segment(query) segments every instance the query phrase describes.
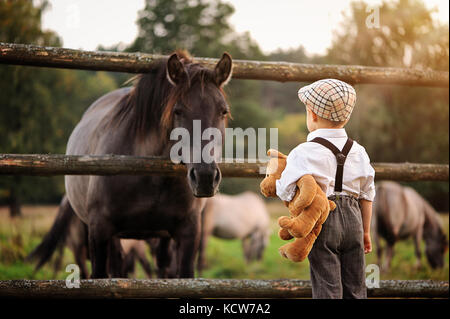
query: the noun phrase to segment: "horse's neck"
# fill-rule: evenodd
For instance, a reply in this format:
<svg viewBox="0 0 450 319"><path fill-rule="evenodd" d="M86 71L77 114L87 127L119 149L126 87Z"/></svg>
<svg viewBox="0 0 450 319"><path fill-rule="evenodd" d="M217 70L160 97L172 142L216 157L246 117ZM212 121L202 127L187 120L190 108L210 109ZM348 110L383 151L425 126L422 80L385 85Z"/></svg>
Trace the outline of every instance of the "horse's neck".
<svg viewBox="0 0 450 319"><path fill-rule="evenodd" d="M424 238L426 239L432 237L432 235L437 233L439 231L440 227L440 223L438 219L439 217L432 207L428 204L429 203L424 202L423 206L424 215L425 219L424 224Z"/></svg>
<svg viewBox="0 0 450 319"><path fill-rule="evenodd" d="M135 138L134 141L133 151L134 155L139 156L155 156L168 157L170 149L166 143L161 141L161 135L156 132L150 132L142 138Z"/></svg>

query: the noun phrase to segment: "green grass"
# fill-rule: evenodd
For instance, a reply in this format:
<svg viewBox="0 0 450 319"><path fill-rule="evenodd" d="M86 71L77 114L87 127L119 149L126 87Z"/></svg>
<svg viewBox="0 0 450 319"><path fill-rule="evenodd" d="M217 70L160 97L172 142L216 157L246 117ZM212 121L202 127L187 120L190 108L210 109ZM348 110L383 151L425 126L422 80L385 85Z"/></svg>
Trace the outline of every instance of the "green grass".
<svg viewBox="0 0 450 319"><path fill-rule="evenodd" d="M32 264L26 262L25 258L40 241L43 235L49 230L57 210L56 206L25 206L23 210L24 216L17 219L9 219L7 208L0 208L0 280L13 279L64 279L67 274L63 271L66 265L75 262L72 253L66 248L64 252L63 268L55 275L51 264L46 265L36 273ZM307 260L300 263L294 263L281 257L278 252L278 248L286 242L278 239L276 221L278 217L287 213L286 209L280 202L269 202L268 208L272 218L272 232L269 245L265 250L263 260L258 262L246 263L243 257L241 242L237 240L223 240L211 237L207 250L207 260L208 266L200 276L204 278L271 279L287 278L309 279L309 265ZM449 280L449 256L447 251L445 257L445 267L437 271L430 268L424 255L422 262L423 266L420 270L415 268L416 262L412 240L400 242L395 246L395 255L392 261L391 272L381 272L381 279L420 279ZM366 254L366 264L377 263L376 253ZM449 225L448 214L441 214L447 237L449 232ZM138 264L135 274L135 278L145 278L145 274Z"/></svg>

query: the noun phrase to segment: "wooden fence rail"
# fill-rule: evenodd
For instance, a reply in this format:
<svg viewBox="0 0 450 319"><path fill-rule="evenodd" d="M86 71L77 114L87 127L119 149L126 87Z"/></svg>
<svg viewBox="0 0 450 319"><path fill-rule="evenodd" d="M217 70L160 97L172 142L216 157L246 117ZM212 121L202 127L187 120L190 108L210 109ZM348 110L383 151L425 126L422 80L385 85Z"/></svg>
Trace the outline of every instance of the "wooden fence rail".
<svg viewBox="0 0 450 319"><path fill-rule="evenodd" d="M400 68L373 67L353 65L327 65L239 60L234 60L233 78L238 79L269 80L284 82L290 81L295 82L310 82L325 78L336 78L353 84L364 83L440 87L449 88L449 72ZM22 65L76 69L138 73L144 73L150 70L154 62L164 56L152 54L96 51L89 51L21 44L5 43L0 43L0 63ZM212 68L219 60L208 58L195 58L194 61Z"/></svg>
<svg viewBox="0 0 450 319"><path fill-rule="evenodd" d="M132 298L311 298L311 281L299 280L248 280L226 279L145 279L141 280L133 279L96 279L94 280L81 280L79 288L66 288L65 280L12 280L0 281L0 298L69 298L74 299L79 298L88 299L111 298L119 299ZM368 288L368 296L378 298L449 298L449 281L413 280L387 280L380 282L380 288Z"/></svg>
<svg viewBox="0 0 450 319"><path fill-rule="evenodd" d="M92 156L88 155L78 156L64 155L22 154L0 154L0 175L38 175L42 176L61 175L169 175L186 175L186 167L182 164L174 164L170 160L157 157L143 157L111 155ZM420 181L449 181L449 165L443 164L392 163L373 163L377 180ZM230 163L222 162L219 166L224 177L253 177L262 178L266 163L261 162L251 163L234 161Z"/></svg>

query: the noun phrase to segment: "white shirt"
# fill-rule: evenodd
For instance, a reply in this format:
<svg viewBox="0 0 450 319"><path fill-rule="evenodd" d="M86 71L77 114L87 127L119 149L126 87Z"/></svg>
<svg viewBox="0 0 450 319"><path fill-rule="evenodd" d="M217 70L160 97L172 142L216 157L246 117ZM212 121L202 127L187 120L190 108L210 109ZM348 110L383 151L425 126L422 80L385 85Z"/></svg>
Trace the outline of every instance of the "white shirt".
<svg viewBox="0 0 450 319"><path fill-rule="evenodd" d="M287 164L282 174L280 179L276 181L276 192L278 197L285 201L290 201L296 193L296 182L304 175L309 174L313 176L327 196L334 194L335 177L337 166L336 156L327 148L321 144L310 141L317 137L321 137L326 139L335 145L341 151L348 138L345 129L318 129L307 135L307 142L300 144L291 151L287 158ZM375 189L374 180L375 172L373 168L370 164L370 159L364 148L355 141L348 155L344 165L342 191L340 194L354 196L358 198L373 201L375 194Z"/></svg>

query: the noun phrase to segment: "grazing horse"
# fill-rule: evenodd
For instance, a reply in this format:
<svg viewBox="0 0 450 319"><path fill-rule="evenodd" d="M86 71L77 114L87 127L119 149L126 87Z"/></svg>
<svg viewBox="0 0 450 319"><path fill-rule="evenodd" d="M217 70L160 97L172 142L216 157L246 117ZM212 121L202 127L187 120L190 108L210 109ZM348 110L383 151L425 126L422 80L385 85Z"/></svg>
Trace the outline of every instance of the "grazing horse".
<svg viewBox="0 0 450 319"><path fill-rule="evenodd" d="M252 192L248 191L237 195L230 195L220 194L208 199L202 215L202 236L197 267L200 273L205 265L205 254L208 238L212 235L218 238L227 239L241 239L245 260L248 262L261 259L265 248L269 240L270 232L270 219L264 202L259 196Z"/></svg>
<svg viewBox="0 0 450 319"><path fill-rule="evenodd" d="M138 77L134 87L115 90L95 101L87 110L69 138L66 155L97 155L108 154L169 157L175 141L169 138L173 129L178 128L189 133L189 139L180 141L191 152L182 152L180 161L186 165L187 176L65 176L65 183L68 199L76 214L88 226L88 240L93 269L92 278L107 278L107 259L119 257L117 253L118 238L142 239L161 237L158 258L161 262L169 255L168 247L171 239L175 240L178 259L178 275L183 278L194 277L194 262L200 238L200 217L206 198L214 195L221 180L221 173L215 161L195 160L190 154L202 154L203 148L211 142L203 136L207 128L214 128L220 131L223 138L229 110L222 88L230 79L232 72L232 59L226 52L212 71L194 62L186 52L179 51L169 57L156 62L149 72ZM196 140L194 120L200 120L202 140Z"/></svg>
<svg viewBox="0 0 450 319"><path fill-rule="evenodd" d="M444 255L448 247L448 242L445 234L443 230L440 218L438 214L427 201L420 196L416 191L409 187L404 187L397 183L388 181L378 183L376 189L376 196L374 202L374 212L373 225L375 240L377 247L378 263L380 265L383 251L379 241L380 236L386 240L386 260L383 268L388 271L394 252L394 245L397 241L406 239L412 237L414 241L415 252L417 260L416 268L421 266L421 253L420 244L423 238L426 246L425 251L428 262L433 269L443 267L444 263Z"/></svg>

